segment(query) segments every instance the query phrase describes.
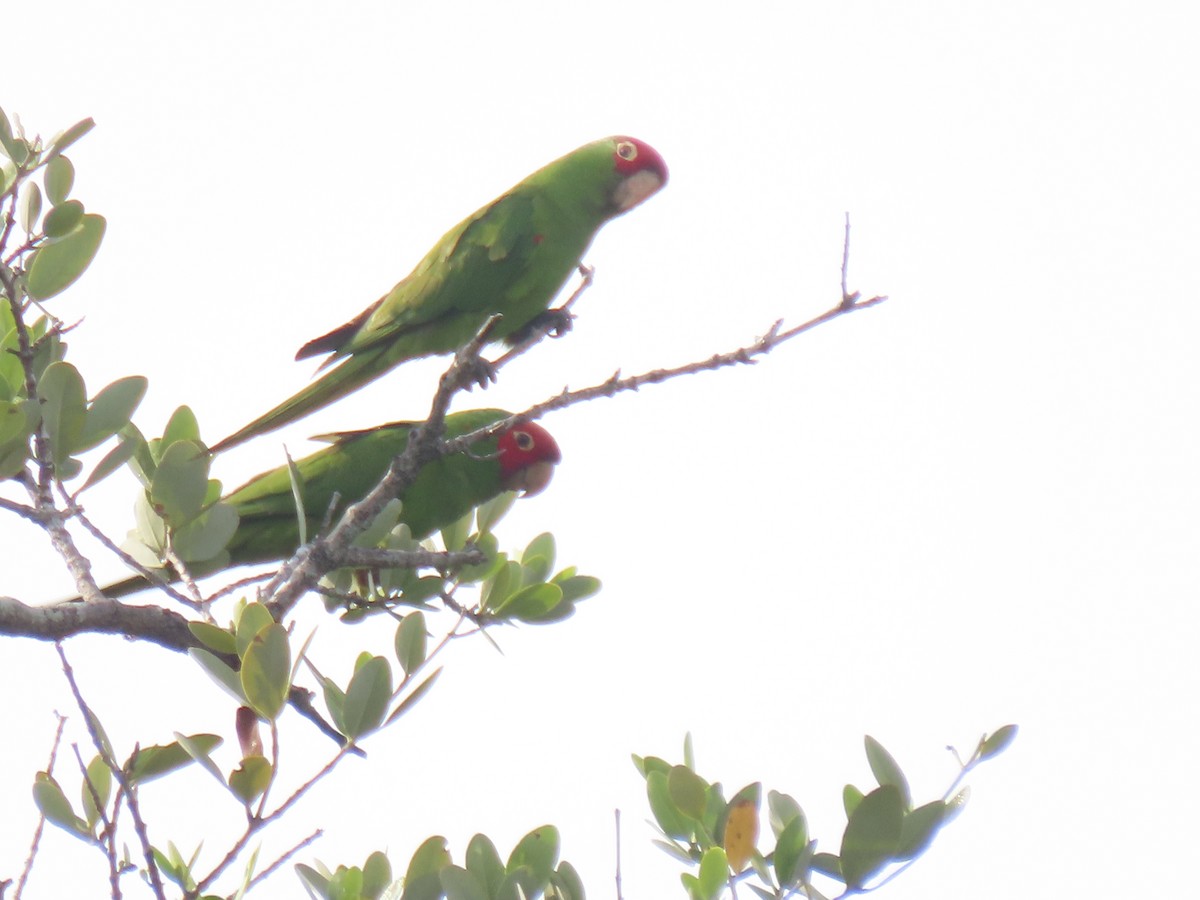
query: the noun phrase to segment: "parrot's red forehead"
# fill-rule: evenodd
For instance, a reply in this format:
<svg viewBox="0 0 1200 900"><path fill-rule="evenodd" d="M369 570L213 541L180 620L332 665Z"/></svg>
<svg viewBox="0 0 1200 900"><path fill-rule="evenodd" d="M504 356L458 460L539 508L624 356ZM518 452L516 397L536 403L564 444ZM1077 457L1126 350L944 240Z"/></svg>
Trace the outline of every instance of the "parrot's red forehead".
<svg viewBox="0 0 1200 900"><path fill-rule="evenodd" d="M535 422L527 422L512 428L500 435L497 445L502 474L506 476L534 464L544 462L554 464L561 462L561 452L554 438L541 426Z"/></svg>
<svg viewBox="0 0 1200 900"><path fill-rule="evenodd" d="M614 161L617 171L626 176L642 171L652 171L664 185L668 178L667 166L662 156L650 145L636 138L625 136L616 136L611 139L615 142Z"/></svg>

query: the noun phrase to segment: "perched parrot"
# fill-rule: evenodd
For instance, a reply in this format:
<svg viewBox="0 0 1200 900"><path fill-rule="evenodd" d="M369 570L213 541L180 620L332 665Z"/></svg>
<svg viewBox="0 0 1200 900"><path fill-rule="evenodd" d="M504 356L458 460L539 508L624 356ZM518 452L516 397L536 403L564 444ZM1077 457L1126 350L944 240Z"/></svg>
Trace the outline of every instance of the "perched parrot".
<svg viewBox="0 0 1200 900"><path fill-rule="evenodd" d="M329 353L319 370L333 366L303 390L212 447L214 454L299 419L368 383L406 360L456 351L477 334L492 315L503 314L490 337L496 340L515 337L545 310L579 263L601 225L634 207L661 189L668 179L666 164L654 149L637 139L617 136L589 143L544 167L449 230L405 279L348 323L304 345L296 355L297 360Z"/></svg>
<svg viewBox="0 0 1200 900"><path fill-rule="evenodd" d="M526 423L502 432L499 436L473 444L470 452L446 456L423 467L414 482L399 496L403 506L398 520L408 525L414 537L421 539L459 519L475 507L506 491L521 491L527 496L541 492L547 485L562 454L552 436L537 423ZM363 497L382 479L394 457L403 451L414 423L400 422L360 431L327 435L331 445L295 463L302 483L308 535L316 535L327 515L335 492L341 497L333 512L338 516L347 506ZM284 560L297 550L300 542L295 501L287 466L281 466L254 478L222 499L237 509L239 525L227 548L232 566ZM510 414L497 408L460 412L446 417L446 437L453 438L487 426ZM139 574L101 589L110 599L144 590L151 584Z"/></svg>

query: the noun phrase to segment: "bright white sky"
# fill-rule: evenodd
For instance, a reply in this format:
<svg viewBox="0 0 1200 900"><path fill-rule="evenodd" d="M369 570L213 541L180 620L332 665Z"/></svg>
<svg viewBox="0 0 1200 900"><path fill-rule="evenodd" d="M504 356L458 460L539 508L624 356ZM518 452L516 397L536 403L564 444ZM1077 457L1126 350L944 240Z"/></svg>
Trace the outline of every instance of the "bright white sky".
<svg viewBox="0 0 1200 900"><path fill-rule="evenodd" d="M549 492L519 506L500 533L513 549L546 528L558 535L561 560L604 578L605 590L566 625L501 632L502 657L481 642L455 647L436 694L305 801L262 849L266 860L319 825L328 833L308 858L347 864L386 848L399 869L424 836L446 833L457 857L477 829L506 849L530 827L554 821L594 897L612 896L612 808L623 809L626 897L681 897L675 864L648 844L647 809L630 752L678 758L685 730L694 733L701 773L734 789L754 779L797 796L829 850L840 840L842 783L870 784L861 735L877 736L907 769L919 799L938 795L955 774L947 743L967 750L982 732L1013 721L1023 729L1011 751L972 776L973 802L920 863L881 893L889 899L1085 895L1128 888L1143 896L1175 896L1194 856L1197 664L1198 414L1200 72L1185 4L845 3L694 5L651 1L619 7L554 3L331 4L28 4L9 22L0 105L45 136L88 115L99 125L74 151L78 197L110 222L100 259L53 307L67 321L83 317L69 354L93 390L127 373L152 380L137 423L156 435L175 404L190 403L214 440L304 384L312 369L290 361L298 345L350 317L401 278L446 228L547 161L595 137L627 132L654 144L672 167L668 189L604 231L587 256L598 272L573 333L505 370L500 385L464 401L515 408L610 375L692 360L750 341L778 317L800 322L837 302L843 212L853 215L852 288L892 296L886 305L825 327L744 370L695 377L549 417L566 457ZM233 735L233 704L184 658L107 637L67 645L88 694L119 744L170 741L170 728ZM8 641L0 657L5 748L0 798L0 875L18 872L35 819L28 788L49 750L56 708L77 718L50 646ZM440 363L419 363L286 431L223 457L216 475L234 486L316 433L422 415ZM41 534L10 520L0 563L0 594L46 603L72 590ZM156 834L215 853L236 808L199 809L163 782L142 798ZM100 856L52 829L27 897L103 891ZM307 602L300 628L321 627L312 653L326 672L347 677L356 641L387 652L390 627L341 628ZM87 509L115 536L131 527L132 477L97 490ZM292 715L285 730L287 778L304 778L330 749ZM284 872L263 895L297 896L299 885ZM180 787L209 789L201 773Z"/></svg>

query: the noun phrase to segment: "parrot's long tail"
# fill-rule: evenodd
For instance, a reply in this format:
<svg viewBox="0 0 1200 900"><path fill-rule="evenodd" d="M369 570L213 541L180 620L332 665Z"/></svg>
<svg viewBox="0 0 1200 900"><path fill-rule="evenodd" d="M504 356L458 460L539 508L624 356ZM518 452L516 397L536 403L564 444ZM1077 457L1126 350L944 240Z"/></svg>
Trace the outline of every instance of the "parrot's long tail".
<svg viewBox="0 0 1200 900"><path fill-rule="evenodd" d="M253 438L273 431L291 422L302 418L363 386L391 368L383 358L386 346L375 350L367 350L349 357L303 389L271 410L211 447L209 452L220 453Z"/></svg>
<svg viewBox="0 0 1200 900"><path fill-rule="evenodd" d="M101 592L110 599L118 599L133 594L151 587L151 582L141 575L134 575L122 580L100 587ZM64 603L81 602L83 598L79 595L62 601Z"/></svg>

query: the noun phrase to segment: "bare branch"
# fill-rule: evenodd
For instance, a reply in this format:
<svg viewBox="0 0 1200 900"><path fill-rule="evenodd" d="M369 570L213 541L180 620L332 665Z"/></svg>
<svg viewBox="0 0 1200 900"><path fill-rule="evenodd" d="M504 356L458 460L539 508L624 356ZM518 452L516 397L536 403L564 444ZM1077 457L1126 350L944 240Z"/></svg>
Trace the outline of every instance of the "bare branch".
<svg viewBox="0 0 1200 900"><path fill-rule="evenodd" d="M318 829L283 854L250 881L247 886L247 892L255 887L270 876L299 851L312 844L323 835L323 830Z"/></svg>
<svg viewBox="0 0 1200 900"><path fill-rule="evenodd" d="M149 879L158 900L166 900L165 891L149 840L145 823L141 817L134 790L121 767L109 757L108 750L97 729L98 719L83 698L61 643L56 641L55 648L62 664L64 674L83 717L85 726L98 753L109 767L126 798L143 853ZM114 885L114 896L120 897L119 885Z"/></svg>
<svg viewBox="0 0 1200 900"><path fill-rule="evenodd" d="M29 851L16 885L13 900L20 900L25 885L33 867L45 822L45 815L39 815L38 822L35 828ZM45 771L48 775L52 776L58 751L67 719L63 715L56 713L58 720L49 758Z"/></svg>

